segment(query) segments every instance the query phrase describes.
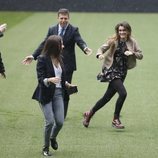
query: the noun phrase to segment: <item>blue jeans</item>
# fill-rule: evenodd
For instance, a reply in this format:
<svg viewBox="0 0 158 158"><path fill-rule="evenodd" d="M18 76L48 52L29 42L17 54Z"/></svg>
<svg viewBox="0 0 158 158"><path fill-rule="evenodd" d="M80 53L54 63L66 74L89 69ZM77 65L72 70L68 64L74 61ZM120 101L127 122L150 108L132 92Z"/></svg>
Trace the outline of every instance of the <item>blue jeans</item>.
<svg viewBox="0 0 158 158"><path fill-rule="evenodd" d="M50 138L56 138L63 125L64 121L64 104L63 100L62 89L60 88L56 88L55 91L52 101L47 104L44 105L40 105L44 115L45 119L45 123L44 138L44 147L49 147L50 143Z"/></svg>

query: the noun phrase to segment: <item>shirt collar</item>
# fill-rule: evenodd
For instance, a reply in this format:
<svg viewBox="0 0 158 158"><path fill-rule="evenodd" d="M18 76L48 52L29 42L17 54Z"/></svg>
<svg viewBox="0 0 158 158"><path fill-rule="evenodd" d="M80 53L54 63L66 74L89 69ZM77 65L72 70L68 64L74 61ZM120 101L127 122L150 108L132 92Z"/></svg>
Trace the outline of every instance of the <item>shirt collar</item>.
<svg viewBox="0 0 158 158"><path fill-rule="evenodd" d="M59 26L59 30L63 29L62 28L60 24L57 26ZM68 26L68 23L65 27L65 31Z"/></svg>

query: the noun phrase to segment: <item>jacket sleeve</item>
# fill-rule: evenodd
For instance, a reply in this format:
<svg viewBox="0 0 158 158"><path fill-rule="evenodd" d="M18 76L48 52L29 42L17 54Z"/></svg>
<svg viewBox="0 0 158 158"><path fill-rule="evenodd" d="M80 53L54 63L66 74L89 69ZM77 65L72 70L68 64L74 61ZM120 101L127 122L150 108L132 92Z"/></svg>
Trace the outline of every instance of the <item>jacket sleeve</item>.
<svg viewBox="0 0 158 158"><path fill-rule="evenodd" d="M76 44L78 45L81 50L85 53L84 50L87 46L86 42L83 40L79 32L79 29L76 27L74 31L74 36Z"/></svg>
<svg viewBox="0 0 158 158"><path fill-rule="evenodd" d="M108 42L104 43L97 51L96 56L98 59L99 55L100 55L104 54L110 47L110 43Z"/></svg>
<svg viewBox="0 0 158 158"><path fill-rule="evenodd" d="M34 99L38 101L42 104L44 105L45 104L49 103L51 101L54 91L53 92L54 86L52 85L51 84L48 88L44 83L44 78L46 77L47 71L46 72L47 68L47 61L45 56L40 55L39 57L38 57L36 70L37 70L38 85L33 94L32 99Z"/></svg>
<svg viewBox="0 0 158 158"><path fill-rule="evenodd" d="M137 60L138 59L140 60L143 59L143 55L141 50L137 42L135 40L134 42L134 52L133 52Z"/></svg>
<svg viewBox="0 0 158 158"><path fill-rule="evenodd" d="M131 47L130 45L128 49L130 49L128 50L132 52L135 57L135 58L140 60L143 59L143 55L141 50L137 42L134 38L131 38L132 42L131 43Z"/></svg>
<svg viewBox="0 0 158 158"><path fill-rule="evenodd" d="M46 63L43 56L39 56L38 59L36 68L37 74L37 76L39 84L45 85L44 82L45 77L46 79Z"/></svg>
<svg viewBox="0 0 158 158"><path fill-rule="evenodd" d="M0 33L0 37L3 37L3 33L1 31Z"/></svg>
<svg viewBox="0 0 158 158"><path fill-rule="evenodd" d="M4 65L2 61L1 54L0 52L0 73L4 73L5 71Z"/></svg>
<svg viewBox="0 0 158 158"><path fill-rule="evenodd" d="M32 55L33 55L35 61L37 58L41 53L44 47L44 45L47 39L51 34L51 28L49 28L48 32L44 40L43 39L43 43L42 41L41 43L38 47L34 52Z"/></svg>

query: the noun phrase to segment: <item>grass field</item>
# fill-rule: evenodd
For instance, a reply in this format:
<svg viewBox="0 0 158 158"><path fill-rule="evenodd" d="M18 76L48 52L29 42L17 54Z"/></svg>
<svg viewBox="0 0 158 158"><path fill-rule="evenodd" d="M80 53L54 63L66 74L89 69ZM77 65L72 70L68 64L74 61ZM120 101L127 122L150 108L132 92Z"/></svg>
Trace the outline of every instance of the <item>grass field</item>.
<svg viewBox="0 0 158 158"><path fill-rule="evenodd" d="M78 71L74 73L73 83L77 84L79 89L79 93L72 96L69 108L68 117L65 122L64 126L58 138L59 147L58 151L53 152L55 158L147 158L154 158L158 157L158 102L157 98L158 88L157 80L158 74L157 67L158 63L157 59L158 55L157 38L158 32L157 28L158 24L158 14L139 14L97 13L72 13L70 21L74 25L79 26L82 36L94 52L91 57L87 57L76 47ZM0 49L6 69L7 80L0 79L0 158L41 158L41 150L43 143L43 117L37 102L33 101L31 97L37 83L35 68L37 62L33 62L30 66L25 66L21 64L22 59L33 52L46 35L49 26L56 23L56 13L48 13L39 12L35 13L15 12L0 12L0 23L8 22L8 29L5 33L4 37L0 39ZM123 108L121 118L122 122L126 126L125 130L119 131L112 128L111 123L117 94L104 108L97 112L92 120L89 128L85 129L82 125L82 113L90 108L103 94L106 88L107 84L103 83L99 83L96 79L97 74L101 68L101 63L95 57L95 53L98 48L106 39L106 38L114 33L114 27L118 22L127 20L131 25L133 29L133 35L137 40L143 51L144 57L143 61L138 61L138 66L134 69L129 71L125 84L128 92L128 96Z"/></svg>

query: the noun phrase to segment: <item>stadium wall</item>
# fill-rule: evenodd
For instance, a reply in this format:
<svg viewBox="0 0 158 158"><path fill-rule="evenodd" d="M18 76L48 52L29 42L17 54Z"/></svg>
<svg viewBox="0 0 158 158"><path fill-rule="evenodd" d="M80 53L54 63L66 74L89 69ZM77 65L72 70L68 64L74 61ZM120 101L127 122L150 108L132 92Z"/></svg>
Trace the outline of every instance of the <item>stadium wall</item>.
<svg viewBox="0 0 158 158"><path fill-rule="evenodd" d="M55 11L55 12L60 8L67 8L72 12L120 12L158 12L158 0L0 0L0 11Z"/></svg>

